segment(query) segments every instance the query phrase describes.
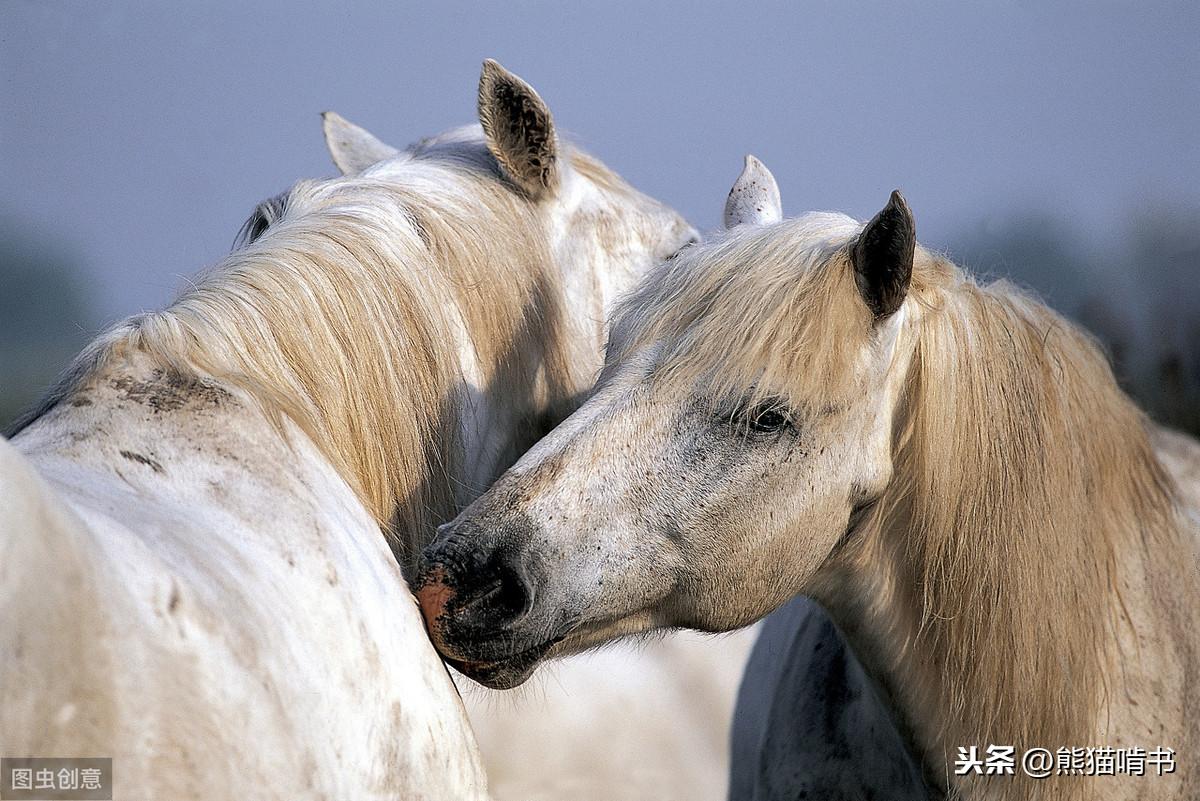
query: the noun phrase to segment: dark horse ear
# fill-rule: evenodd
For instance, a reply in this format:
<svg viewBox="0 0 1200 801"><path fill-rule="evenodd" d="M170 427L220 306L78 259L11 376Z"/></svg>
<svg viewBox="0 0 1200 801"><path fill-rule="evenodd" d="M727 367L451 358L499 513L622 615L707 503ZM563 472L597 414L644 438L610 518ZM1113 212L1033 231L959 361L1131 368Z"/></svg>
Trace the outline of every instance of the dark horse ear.
<svg viewBox="0 0 1200 801"><path fill-rule="evenodd" d="M892 192L888 204L865 227L850 249L857 287L864 301L877 320L895 313L904 301L911 279L915 248L915 222L907 204L898 190Z"/></svg>
<svg viewBox="0 0 1200 801"><path fill-rule="evenodd" d="M490 150L509 179L531 197L536 199L554 192L559 184L558 147L551 114L545 103L531 86L492 59L484 61L479 85L478 114Z"/></svg>

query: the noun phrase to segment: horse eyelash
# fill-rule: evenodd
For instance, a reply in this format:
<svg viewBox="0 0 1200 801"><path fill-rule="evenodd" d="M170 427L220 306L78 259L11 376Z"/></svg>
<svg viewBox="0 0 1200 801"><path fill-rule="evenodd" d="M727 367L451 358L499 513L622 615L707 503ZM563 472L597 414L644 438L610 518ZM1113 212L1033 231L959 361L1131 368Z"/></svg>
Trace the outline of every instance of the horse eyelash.
<svg viewBox="0 0 1200 801"><path fill-rule="evenodd" d="M787 421L785 428L797 429L796 415L788 404L781 398L769 396L757 401L752 400L752 396L748 396L735 403L727 406L718 413L718 418L725 424L745 435L756 433L751 426L751 422L754 417L770 411L777 411L783 414Z"/></svg>

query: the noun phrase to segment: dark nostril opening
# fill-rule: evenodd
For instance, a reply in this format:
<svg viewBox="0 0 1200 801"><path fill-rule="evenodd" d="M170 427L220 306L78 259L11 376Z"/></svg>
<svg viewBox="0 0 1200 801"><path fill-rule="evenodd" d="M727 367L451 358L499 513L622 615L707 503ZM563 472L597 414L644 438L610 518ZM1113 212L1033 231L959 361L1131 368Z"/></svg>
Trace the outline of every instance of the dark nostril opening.
<svg viewBox="0 0 1200 801"><path fill-rule="evenodd" d="M528 613L532 605L533 595L532 586L520 564L519 557L508 553L497 553L476 578L476 589L470 593L470 597L462 602L459 608L459 615L464 621L483 628L495 628L512 625Z"/></svg>
<svg viewBox="0 0 1200 801"><path fill-rule="evenodd" d="M479 595L471 601L471 605L486 606L511 606L512 601L510 597L511 591L502 579L497 579L481 590Z"/></svg>

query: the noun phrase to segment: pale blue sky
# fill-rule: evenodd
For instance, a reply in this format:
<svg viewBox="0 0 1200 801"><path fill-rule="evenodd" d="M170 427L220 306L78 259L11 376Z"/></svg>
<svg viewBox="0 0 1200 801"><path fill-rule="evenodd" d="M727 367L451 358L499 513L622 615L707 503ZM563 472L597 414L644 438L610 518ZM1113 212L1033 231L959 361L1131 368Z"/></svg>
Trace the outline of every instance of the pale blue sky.
<svg viewBox="0 0 1200 801"><path fill-rule="evenodd" d="M103 317L166 304L187 275L222 256L252 205L298 179L332 172L320 136L318 112L332 108L397 145L472 120L479 63L493 56L537 86L565 130L644 190L671 203L704 229L717 224L722 201L747 151L758 154L778 175L788 212L831 207L864 218L880 207L893 187L903 187L917 216L921 240L935 246L1029 208L1059 213L1097 252L1115 246L1129 216L1150 209L1200 209L1200 3L618 3L361 3L313 4L216 0L193 4L110 1L99 3L0 0L0 215L31 235L56 239L78 255Z"/></svg>

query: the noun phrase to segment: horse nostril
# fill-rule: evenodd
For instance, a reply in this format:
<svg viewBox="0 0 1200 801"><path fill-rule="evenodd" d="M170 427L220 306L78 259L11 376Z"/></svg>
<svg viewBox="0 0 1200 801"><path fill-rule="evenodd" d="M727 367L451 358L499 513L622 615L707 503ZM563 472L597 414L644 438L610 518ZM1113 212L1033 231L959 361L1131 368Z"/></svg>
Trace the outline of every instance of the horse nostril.
<svg viewBox="0 0 1200 801"><path fill-rule="evenodd" d="M532 605L533 595L532 587L519 560L513 553L496 553L476 577L464 577L464 581L471 581L472 587L460 589L456 612L456 617L471 627L489 630L510 627L527 614Z"/></svg>
<svg viewBox="0 0 1200 801"><path fill-rule="evenodd" d="M414 591L431 637L440 650L457 647L473 639L486 638L513 627L528 614L533 605L534 591L521 553L513 548L499 547L491 549L440 547L435 545L424 550L424 566L415 581Z"/></svg>
<svg viewBox="0 0 1200 801"><path fill-rule="evenodd" d="M478 595L471 599L465 604L464 609L470 609L476 607L481 607L504 603L504 597L507 592L505 586L505 582L501 579L497 579L490 584L484 587L480 590Z"/></svg>

